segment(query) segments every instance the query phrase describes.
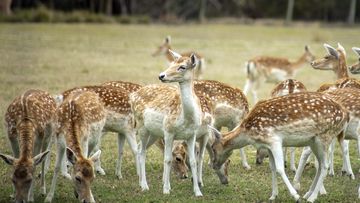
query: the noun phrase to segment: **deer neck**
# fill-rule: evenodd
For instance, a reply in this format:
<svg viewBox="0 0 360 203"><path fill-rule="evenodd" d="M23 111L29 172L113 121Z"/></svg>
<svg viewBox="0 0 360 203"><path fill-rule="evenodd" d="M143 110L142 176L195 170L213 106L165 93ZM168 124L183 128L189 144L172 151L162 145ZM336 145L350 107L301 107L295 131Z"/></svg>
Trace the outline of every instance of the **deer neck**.
<svg viewBox="0 0 360 203"><path fill-rule="evenodd" d="M33 154L34 142L35 129L32 122L30 121L22 121L21 125L20 123L19 138L20 138L19 143L20 150L19 157L20 160L27 160L31 159Z"/></svg>
<svg viewBox="0 0 360 203"><path fill-rule="evenodd" d="M238 126L227 134L225 134L222 140L223 145L225 150L228 151L232 151L232 150L241 148L251 144L254 144L254 141L248 137L246 133L244 128Z"/></svg>
<svg viewBox="0 0 360 203"><path fill-rule="evenodd" d="M349 77L347 69L346 61L345 56L341 53L339 57L339 61L337 67L334 68L334 70L337 76L337 79L340 79Z"/></svg>
<svg viewBox="0 0 360 203"><path fill-rule="evenodd" d="M198 121L199 119L200 110L198 102L193 89L193 84L192 79L191 81L187 81L179 83L182 109L181 116L183 121L193 123Z"/></svg>
<svg viewBox="0 0 360 203"><path fill-rule="evenodd" d="M298 69L305 65L307 61L306 60L306 56L304 53L298 60L292 63L291 64L291 69L294 70Z"/></svg>

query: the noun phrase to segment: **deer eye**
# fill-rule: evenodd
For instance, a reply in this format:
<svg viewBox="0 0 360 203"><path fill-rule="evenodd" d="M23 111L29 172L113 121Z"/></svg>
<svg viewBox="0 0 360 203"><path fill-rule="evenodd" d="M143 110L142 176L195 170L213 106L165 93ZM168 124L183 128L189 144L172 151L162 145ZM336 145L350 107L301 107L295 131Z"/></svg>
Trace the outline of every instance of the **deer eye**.
<svg viewBox="0 0 360 203"><path fill-rule="evenodd" d="M80 177L76 176L75 179L77 182L77 183L81 183L81 181Z"/></svg>
<svg viewBox="0 0 360 203"><path fill-rule="evenodd" d="M182 71L186 69L186 67L185 66L181 66L180 67L179 66L177 70L179 71Z"/></svg>

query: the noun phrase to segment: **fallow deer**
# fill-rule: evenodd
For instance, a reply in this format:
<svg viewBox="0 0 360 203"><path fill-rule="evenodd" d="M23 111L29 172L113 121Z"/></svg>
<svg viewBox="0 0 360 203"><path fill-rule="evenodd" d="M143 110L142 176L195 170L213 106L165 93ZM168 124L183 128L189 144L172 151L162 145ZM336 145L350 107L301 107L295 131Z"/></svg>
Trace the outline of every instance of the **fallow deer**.
<svg viewBox="0 0 360 203"><path fill-rule="evenodd" d="M169 36L167 36L164 41L162 45L160 45L157 49L152 55L152 56L165 55L169 63L173 62L173 60L174 60L170 51L168 50L172 50L171 43L171 37ZM194 53L198 60L198 63L196 67L195 66L194 75L195 73L194 79L201 79L203 74L205 70L205 58L199 54L194 52L184 52L179 55L190 57L191 54Z"/></svg>
<svg viewBox="0 0 360 203"><path fill-rule="evenodd" d="M194 92L193 85L193 72L197 62L196 56L193 54L189 57L181 55L170 50L174 58L173 62L171 62L170 67L159 75L159 79L164 83L179 82L179 89L168 85L147 85L131 95L130 100L131 106L133 110L138 134L141 141L141 150L139 154L140 170L140 178L139 180L142 190L149 190L146 179L145 168L146 148L157 140L163 138L165 143L164 150L163 194L170 194L170 171L172 159L172 148L174 140L185 140L187 143L187 149L193 180L193 187L195 196L202 196L199 185L203 185L201 174L204 154L208 138L209 131L208 127L212 122L212 116L202 111L200 104L199 99ZM199 168L197 164L195 157L195 144L197 138L200 143Z"/></svg>
<svg viewBox="0 0 360 203"><path fill-rule="evenodd" d="M344 88L342 89L338 89L330 90L323 92L324 95L330 98L344 107L349 114L349 122L347 126L344 130L344 139L349 140L357 140L358 150L360 157L360 135L359 131L360 127L360 89L352 88ZM353 173L350 162L348 142L344 141L341 147L343 155L343 168L346 172L351 178L351 179L355 179L354 173ZM300 189L300 180L304 167L307 158L312 151L309 149L305 149L302 154L300 160L298 169L294 178L294 184L295 188ZM334 175L333 162L331 159L333 159L334 147L334 143L333 141L330 151L330 170L329 174ZM326 192L325 188L321 188L321 193L325 194Z"/></svg>
<svg viewBox="0 0 360 203"><path fill-rule="evenodd" d="M358 63L354 64L353 65L349 67L349 71L353 74L359 74L360 72L360 48L356 47L352 47L352 50L356 53L359 58L358 61L359 59Z"/></svg>
<svg viewBox="0 0 360 203"><path fill-rule="evenodd" d="M56 113L58 122L58 128L56 134L56 143L57 147L56 158L56 164L52 181L51 188L45 200L47 202L51 202L54 195L58 174L64 161L64 156L66 155L68 161L73 165L72 180L75 188L74 193L77 199L78 199L83 203L95 202L90 186L93 181L95 176L94 169L94 162L98 161L101 153L100 150L96 152L89 158L87 153L92 150L100 139L102 135L102 130L104 126L106 118L106 112L103 104L97 94L92 92L78 90L73 92L68 95L58 108Z"/></svg>
<svg viewBox="0 0 360 203"><path fill-rule="evenodd" d="M91 91L96 93L104 104L106 113L106 122L104 128L104 132L116 132L118 136L118 159L116 165L116 176L120 179L122 178L121 167L123 153L123 149L125 138L129 144L134 156L137 170L138 172L139 165L137 157L137 143L135 133L133 127L133 114L132 114L129 102L129 92L139 89L139 85L127 83L115 82L109 82L104 85L100 86L91 86L77 87L66 91L62 93L62 97L65 98L72 92L82 90ZM97 172L103 175L105 174L105 171L101 168L100 159L95 163L95 168ZM100 148L99 144L93 149L96 151ZM91 154L91 151L87 152Z"/></svg>
<svg viewBox="0 0 360 203"><path fill-rule="evenodd" d="M104 86L110 86L123 89L123 90L128 92L130 94L136 91L142 87L142 85L130 82L124 81L111 81L101 84Z"/></svg>
<svg viewBox="0 0 360 203"><path fill-rule="evenodd" d="M49 152L48 145L53 134L55 126L55 121L54 114L56 110L56 104L54 99L47 92L32 89L27 91L13 101L9 106L5 115L5 124L7 129L7 133L11 146L13 152L13 156L10 155L0 154L0 157L8 164L13 166L12 178L11 177L15 191L15 202L34 202L34 196L33 192L35 179L35 166L42 163L41 188L41 193L46 195L46 189L44 173L44 160Z"/></svg>
<svg viewBox="0 0 360 203"><path fill-rule="evenodd" d="M306 92L307 90L304 84L301 82L297 80L293 79L288 79L279 83L275 86L271 92L271 96L272 98L280 96L282 96L299 92ZM259 148L258 150L257 148L256 159L256 164L262 164L264 158L268 156L267 149ZM290 169L295 172L296 171L295 162L295 148L293 147L289 147L290 151ZM286 149L287 148L284 148L284 159L286 163Z"/></svg>
<svg viewBox="0 0 360 203"><path fill-rule="evenodd" d="M291 94L262 101L257 103L239 126L225 136L222 137L218 131L214 130L217 138L212 147L214 154L213 167L217 173L221 173L220 168L223 163L231 154L234 149L240 148L251 144L259 148L263 147L269 149L270 166L272 170L272 194L269 200L273 200L278 194L276 172L280 174L282 178L294 199L298 201L300 197L290 182L284 170L283 146L290 147L297 147L310 146L317 158L320 166L309 190L304 196L310 203L315 201L326 174L328 168L327 151L332 140L337 137L341 142L342 138L340 132L343 130L349 119L346 111L342 106L326 96L320 93L305 92Z"/></svg>
<svg viewBox="0 0 360 203"><path fill-rule="evenodd" d="M314 60L314 55L310 51L308 46L305 46L305 52L297 61L293 62L289 61L288 59L275 57L263 56L259 56L252 59L246 62L245 64L247 76L247 80L243 90L246 96L250 90L252 91L254 104L258 101L257 92L263 80L269 83L276 83L280 82L289 78L294 78L297 72L300 68Z"/></svg>

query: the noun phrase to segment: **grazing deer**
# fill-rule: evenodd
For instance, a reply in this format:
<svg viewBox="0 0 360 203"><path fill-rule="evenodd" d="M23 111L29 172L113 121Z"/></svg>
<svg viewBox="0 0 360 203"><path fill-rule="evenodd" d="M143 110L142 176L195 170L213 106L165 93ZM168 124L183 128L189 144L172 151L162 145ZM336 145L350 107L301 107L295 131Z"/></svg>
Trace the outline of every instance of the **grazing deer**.
<svg viewBox="0 0 360 203"><path fill-rule="evenodd" d="M272 83L276 83L280 82L289 78L294 78L298 70L305 65L311 62L315 57L310 51L308 46L305 46L305 52L296 62L292 62L287 59L283 58L272 57L266 56L259 56L246 62L245 64L247 75L247 80L245 86L243 90L246 96L251 89L254 103L258 101L257 92L262 82L261 80L265 80L265 82Z"/></svg>
<svg viewBox="0 0 360 203"><path fill-rule="evenodd" d="M360 48L356 47L353 47L352 50L356 53L359 58L359 59L358 63L354 64L353 65L349 67L349 71L353 74L359 74L360 72Z"/></svg>
<svg viewBox="0 0 360 203"><path fill-rule="evenodd" d="M64 156L66 155L68 161L73 165L72 180L75 188L74 193L77 199L78 199L83 203L95 202L90 186L95 176L94 169L94 162L98 161L101 153L100 150L96 152L89 158L88 154L96 145L102 135L102 130L104 126L106 117L106 112L103 104L97 94L91 92L78 90L69 94L57 109L58 128L56 134L57 151L56 156L56 164L51 186L51 188L45 200L47 202L51 202L53 198L58 174L64 161Z"/></svg>
<svg viewBox="0 0 360 203"><path fill-rule="evenodd" d="M129 93L138 89L139 89L139 85L127 83L117 82L110 82L105 84L102 86L91 86L77 87L66 91L62 93L62 97L65 98L71 93L75 91L83 90L95 92L99 96L100 100L104 103L106 115L106 120L104 128L104 132L116 132L118 135L118 159L116 165L116 176L120 179L122 178L121 167L123 153L123 149L125 138L129 144L134 156L137 170L138 172L139 165L137 157L137 143L135 133L133 127L133 114L132 114L129 102ZM98 173L105 175L105 171L101 168L100 158L95 164L95 168ZM94 151L98 150L100 146L100 140L97 146L95 146ZM87 152L91 154L91 151Z"/></svg>
<svg viewBox="0 0 360 203"><path fill-rule="evenodd" d="M138 134L141 141L141 150L139 155L140 169L140 178L139 180L142 190L148 190L145 171L146 148L159 139L164 138L164 154L163 193L170 194L170 171L172 159L172 149L174 140L185 140L187 143L187 149L193 180L193 187L195 196L202 196L199 185L203 185L201 174L204 154L208 138L209 131L208 127L212 122L212 116L207 113L203 113L199 99L194 92L193 85L193 72L197 62L197 57L193 54L189 57L181 55L170 50L174 59L169 68L160 74L159 78L162 82L167 83L175 82L179 83L179 89L168 85L147 85L131 95L130 100L131 106L133 110ZM195 157L195 144L197 138L200 142L199 167L197 167L197 163Z"/></svg>
<svg viewBox="0 0 360 203"><path fill-rule="evenodd" d="M308 202L314 202L317 197L328 168L328 160L327 151L331 142L344 128L348 121L348 115L345 109L339 104L321 93L303 92L274 98L263 101L257 103L239 126L222 138L220 133L214 130L217 138L212 147L214 154L213 167L217 173L221 173L220 168L223 163L231 154L234 149L240 148L251 144L259 148L263 147L269 149L270 166L272 170L272 194L269 200L274 200L278 194L276 172L280 174L291 194L296 201L299 201L299 196L294 188L291 184L284 170L283 146L290 147L295 147L310 146L317 158L320 166L309 190L304 197ZM342 138L341 135L337 137L341 142Z"/></svg>
<svg viewBox="0 0 360 203"><path fill-rule="evenodd" d="M165 55L169 63L173 62L174 60L170 51L171 50L172 50L170 43L171 45L171 37L169 36L168 35L165 39L163 44L159 46L157 50L152 54L152 56ZM190 57L190 55L194 53L198 60L198 63L196 67L195 66L194 75L195 73L194 79L201 79L203 74L205 70L205 58L199 54L198 53L190 52L185 52L180 54L180 55Z"/></svg>
<svg viewBox="0 0 360 203"><path fill-rule="evenodd" d="M46 195L46 189L44 173L44 160L49 152L48 145L54 131L55 120L54 115L56 108L55 100L47 92L32 89L27 91L13 101L9 106L5 115L5 123L9 140L13 151L13 156L10 155L0 154L0 157L8 164L13 166L12 180L15 191L15 202L34 202L34 196L33 191L35 182L34 177L35 169L36 165L42 163L41 188L41 193Z"/></svg>
<svg viewBox="0 0 360 203"><path fill-rule="evenodd" d="M271 92L271 96L272 98L286 95L301 92L306 92L307 90L304 84L301 82L297 80L293 79L287 79L277 84L273 90ZM265 157L268 157L268 151L267 149L259 148L258 150L257 148L256 159L256 164L262 164ZM293 147L289 147L290 151L290 169L295 172L296 171L295 160L295 148ZM284 154L285 168L286 166L286 148L284 148Z"/></svg>

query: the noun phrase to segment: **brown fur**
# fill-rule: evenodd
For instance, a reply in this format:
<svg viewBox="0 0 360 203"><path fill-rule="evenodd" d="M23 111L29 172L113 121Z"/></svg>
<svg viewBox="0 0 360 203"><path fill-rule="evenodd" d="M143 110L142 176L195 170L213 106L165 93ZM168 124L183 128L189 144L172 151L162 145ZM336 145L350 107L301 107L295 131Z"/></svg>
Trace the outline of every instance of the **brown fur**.
<svg viewBox="0 0 360 203"><path fill-rule="evenodd" d="M354 88L343 88L345 89L341 89L329 90L325 92L324 93L342 105L351 115L355 117L360 118L360 89Z"/></svg>
<svg viewBox="0 0 360 203"><path fill-rule="evenodd" d="M129 94L136 91L142 87L142 85L130 82L118 81L108 81L110 82L106 82L101 85L106 86L110 86L119 88L123 89L123 90L128 92Z"/></svg>
<svg viewBox="0 0 360 203"><path fill-rule="evenodd" d="M323 92L331 89L344 88L353 88L360 89L360 81L354 78L343 78L336 80L334 84L325 84L321 85L317 91L318 92Z"/></svg>
<svg viewBox="0 0 360 203"><path fill-rule="evenodd" d="M285 91L288 93L286 94L291 94L297 92L303 92L307 91L307 90L304 84L297 80L293 79L288 79L284 81L279 83L275 86L271 92L271 97L283 96L281 94Z"/></svg>

